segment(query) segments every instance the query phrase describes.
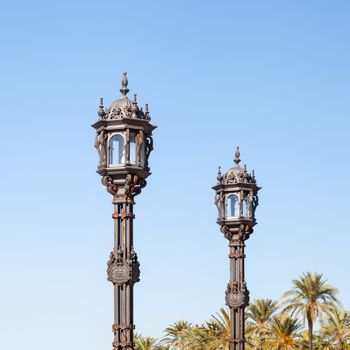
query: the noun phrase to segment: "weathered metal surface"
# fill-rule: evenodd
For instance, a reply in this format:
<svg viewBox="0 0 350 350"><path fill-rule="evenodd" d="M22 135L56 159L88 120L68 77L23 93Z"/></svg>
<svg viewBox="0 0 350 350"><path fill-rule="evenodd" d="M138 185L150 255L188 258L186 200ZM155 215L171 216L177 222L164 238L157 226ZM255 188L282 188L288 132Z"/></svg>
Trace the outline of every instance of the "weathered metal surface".
<svg viewBox="0 0 350 350"><path fill-rule="evenodd" d="M102 183L113 197L114 212L112 216L114 221L114 247L107 264L107 278L114 285L114 322L112 329L114 335L113 350L134 350L134 303L133 292L134 284L140 280L140 266L133 244L133 224L134 216L133 211L134 199L147 184L146 179L150 174L148 159L153 148L152 132L156 127L150 124L150 117L147 103L144 111L138 106L135 94L132 101L128 99L128 81L125 72L122 79L121 97L112 102L110 108L104 108L102 97L98 111L99 120L91 126L96 129L95 147L99 156L97 171L102 177ZM121 141L116 152L113 143L113 138L116 134ZM118 161L113 160L117 157Z"/></svg>
<svg viewBox="0 0 350 350"><path fill-rule="evenodd" d="M212 188L216 191L215 202L218 212L217 222L221 231L229 242L230 278L226 291L225 296L226 305L230 308L230 319L231 331L229 345L230 350L245 350L245 309L249 304L249 293L245 279L245 267L244 263L245 257L245 242L253 232L253 228L256 224L255 211L258 204L258 192L260 188L257 186L254 172L248 173L245 164L243 168L239 167L240 159L240 154L238 146L235 153L235 166L222 175L220 167L217 176L217 185Z"/></svg>

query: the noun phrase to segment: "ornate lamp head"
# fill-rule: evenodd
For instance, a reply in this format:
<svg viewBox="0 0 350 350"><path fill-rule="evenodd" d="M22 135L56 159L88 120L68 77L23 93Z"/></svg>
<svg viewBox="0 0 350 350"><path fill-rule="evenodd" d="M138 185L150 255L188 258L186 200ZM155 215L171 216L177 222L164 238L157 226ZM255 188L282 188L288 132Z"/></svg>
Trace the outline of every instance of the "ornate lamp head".
<svg viewBox="0 0 350 350"><path fill-rule="evenodd" d="M121 92L122 96L111 103L110 108L104 108L103 103L103 99L101 98L98 112L99 120L91 126L96 129L95 146L99 154L99 163L96 171L102 176L102 182L106 187L108 192L112 193L115 198L132 197L140 193L142 188L146 185L146 179L150 174L150 169L148 165L149 156L153 148L152 131L157 127L150 124L150 117L147 104L144 112L138 105L136 96L131 100L127 97L128 89L128 81L125 73L123 73Z"/></svg>
<svg viewBox="0 0 350 350"><path fill-rule="evenodd" d="M230 241L235 235L244 234L244 239L249 238L249 235L253 232L253 228L256 223L255 214L255 210L258 205L258 192L260 188L257 186L254 171L248 174L246 166L240 167L240 154L239 147L237 147L234 161L235 165L231 168L222 176L220 167L217 178L217 185L212 188L216 191L215 201L218 211L218 216L217 223L221 226L221 230Z"/></svg>

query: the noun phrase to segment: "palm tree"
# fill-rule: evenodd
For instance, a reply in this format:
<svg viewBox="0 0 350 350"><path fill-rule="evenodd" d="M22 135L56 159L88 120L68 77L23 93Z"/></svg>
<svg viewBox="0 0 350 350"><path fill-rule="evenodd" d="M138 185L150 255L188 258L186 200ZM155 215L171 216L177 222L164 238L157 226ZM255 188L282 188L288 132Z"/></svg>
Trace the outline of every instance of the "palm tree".
<svg viewBox="0 0 350 350"><path fill-rule="evenodd" d="M328 315L327 322L322 322L321 327L321 334L325 339L329 345L329 346L339 350L344 350L348 348L348 344L350 340L350 312L336 308L332 314Z"/></svg>
<svg viewBox="0 0 350 350"><path fill-rule="evenodd" d="M188 340L188 332L192 327L192 325L186 321L182 320L181 320L177 322L176 322L168 327L169 328L166 328L164 332L165 334L161 341L161 344L168 346L172 349L177 350L182 350L186 349L187 344Z"/></svg>
<svg viewBox="0 0 350 350"><path fill-rule="evenodd" d="M322 318L323 313L330 314L334 309L336 304L339 303L335 295L337 294L338 290L330 285L326 284L322 274L312 273L309 272L300 276L299 280L293 280L293 284L294 286L292 290L288 291L283 295L284 301L282 304L284 307L283 312L289 312L290 310L292 316L302 314L303 320L307 320L308 326L309 350L313 350L313 325L318 317Z"/></svg>
<svg viewBox="0 0 350 350"><path fill-rule="evenodd" d="M227 309L221 308L219 312L208 321L204 324L200 326L193 326L183 331L182 335L187 338L186 345L186 350L229 350L230 330L230 318L229 313Z"/></svg>
<svg viewBox="0 0 350 350"><path fill-rule="evenodd" d="M269 337L268 341L270 344L270 350L281 350L296 349L298 345L299 332L302 326L298 320L293 318L285 314L281 313L278 315L272 317L269 323Z"/></svg>
<svg viewBox="0 0 350 350"><path fill-rule="evenodd" d="M225 350L229 350L230 339L231 335L230 321L230 317L228 309L220 308L220 310L210 321L206 323L207 332L208 336L206 350L218 350L216 349Z"/></svg>
<svg viewBox="0 0 350 350"><path fill-rule="evenodd" d="M207 350L207 347L212 344L213 341L220 337L221 331L220 326L213 320L211 320L200 326L194 326L184 332L187 338L187 350Z"/></svg>
<svg viewBox="0 0 350 350"><path fill-rule="evenodd" d="M247 317L247 325L246 330L247 336L247 340L254 348L258 350L263 348L268 331L268 322L272 316L278 309L277 302L270 299L257 299L252 302L247 308L246 319Z"/></svg>
<svg viewBox="0 0 350 350"><path fill-rule="evenodd" d="M145 337L141 335L135 335L135 350L165 350L169 349L158 344L158 340L155 338L149 337Z"/></svg>

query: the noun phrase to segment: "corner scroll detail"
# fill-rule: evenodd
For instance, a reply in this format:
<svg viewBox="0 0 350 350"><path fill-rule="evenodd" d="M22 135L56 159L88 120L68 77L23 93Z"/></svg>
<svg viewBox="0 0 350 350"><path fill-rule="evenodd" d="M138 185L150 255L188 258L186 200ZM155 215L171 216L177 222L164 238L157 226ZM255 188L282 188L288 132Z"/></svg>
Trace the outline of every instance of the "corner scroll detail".
<svg viewBox="0 0 350 350"><path fill-rule="evenodd" d="M113 182L113 178L111 176L105 175L107 176L103 176L101 180L102 184L106 187L107 192L111 193L114 197L116 195L118 190L118 186Z"/></svg>
<svg viewBox="0 0 350 350"><path fill-rule="evenodd" d="M141 178L140 178L136 175L134 175L128 174L125 181L124 188L125 195L128 196L133 197L141 193L141 189L145 187L147 183L145 179Z"/></svg>

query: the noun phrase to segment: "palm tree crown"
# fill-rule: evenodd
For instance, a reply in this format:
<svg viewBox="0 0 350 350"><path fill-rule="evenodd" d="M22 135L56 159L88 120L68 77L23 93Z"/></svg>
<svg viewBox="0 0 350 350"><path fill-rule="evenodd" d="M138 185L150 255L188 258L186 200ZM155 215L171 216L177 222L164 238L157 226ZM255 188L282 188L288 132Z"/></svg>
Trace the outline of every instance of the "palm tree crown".
<svg viewBox="0 0 350 350"><path fill-rule="evenodd" d="M313 325L317 318L321 318L323 314L330 314L338 302L336 295L338 291L337 289L330 285L326 284L322 274L312 273L308 272L300 277L299 280L293 280L293 284L294 286L292 290L288 291L283 295L284 301L282 304L284 306L283 311L286 312L291 312L291 315L302 315L304 323L306 319L308 323L309 343L309 350L313 349L312 339L313 335Z"/></svg>
<svg viewBox="0 0 350 350"><path fill-rule="evenodd" d="M248 306L246 315L247 321L246 334L247 332L247 341L251 347L258 350L263 348L265 343L268 332L268 323L272 316L278 309L277 302L270 299L256 299Z"/></svg>
<svg viewBox="0 0 350 350"><path fill-rule="evenodd" d="M192 327L190 323L186 321L181 320L177 322L176 322L168 327L164 330L165 335L162 340L162 344L169 346L171 349L182 350L186 349L188 338L187 331Z"/></svg>
<svg viewBox="0 0 350 350"><path fill-rule="evenodd" d="M350 312L336 308L332 314L328 315L326 322L322 322L321 327L321 334L329 346L332 347L332 345L337 344L336 348L340 350L344 350L348 348L348 345L350 341Z"/></svg>
<svg viewBox="0 0 350 350"><path fill-rule="evenodd" d="M270 322L270 336L268 341L271 345L271 350L282 350L295 349L301 327L301 323L297 320L285 314L280 314L276 316L273 316Z"/></svg>

